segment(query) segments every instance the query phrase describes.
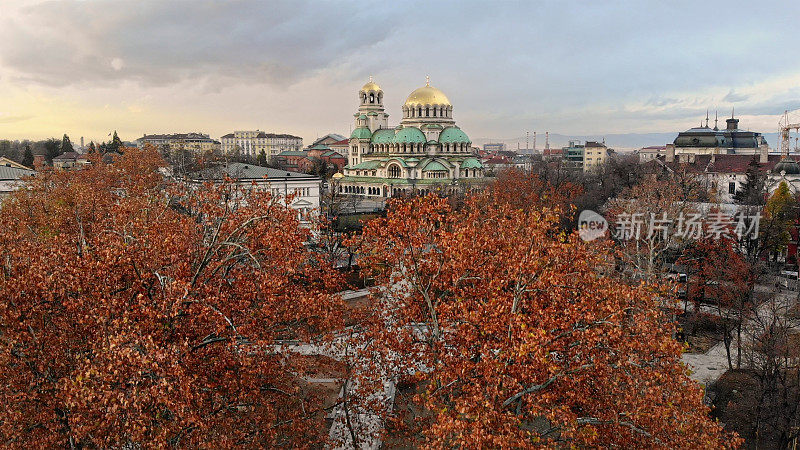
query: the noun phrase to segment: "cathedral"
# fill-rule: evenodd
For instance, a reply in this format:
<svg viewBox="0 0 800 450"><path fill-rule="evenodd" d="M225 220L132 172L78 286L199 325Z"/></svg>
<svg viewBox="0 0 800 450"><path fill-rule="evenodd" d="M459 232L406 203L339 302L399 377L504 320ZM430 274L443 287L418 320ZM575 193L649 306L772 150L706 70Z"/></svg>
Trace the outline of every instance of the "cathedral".
<svg viewBox="0 0 800 450"><path fill-rule="evenodd" d="M355 116L355 128L349 140L349 162L338 179L340 192L371 197L385 198L397 195L424 194L431 192L451 193L467 189L483 181L484 167L472 149L469 137L454 123L452 105L444 93L427 82L408 96L402 108L402 119L397 127L388 126L388 115L383 107L384 93L380 87L371 80L359 90L359 108Z"/></svg>

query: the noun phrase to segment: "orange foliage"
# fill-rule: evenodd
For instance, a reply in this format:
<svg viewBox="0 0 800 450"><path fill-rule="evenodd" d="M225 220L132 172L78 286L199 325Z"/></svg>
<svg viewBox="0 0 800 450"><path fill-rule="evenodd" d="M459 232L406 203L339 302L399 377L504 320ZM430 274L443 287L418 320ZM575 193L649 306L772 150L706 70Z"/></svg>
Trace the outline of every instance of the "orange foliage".
<svg viewBox="0 0 800 450"><path fill-rule="evenodd" d="M579 185L566 180L555 183L551 180L543 180L538 174L510 168L500 172L489 188L494 200L508 204L516 208L526 208L547 206L564 212L568 211L572 202L583 192L583 188Z"/></svg>
<svg viewBox="0 0 800 450"><path fill-rule="evenodd" d="M369 222L363 231L361 265L371 268L385 291L376 291L373 322L364 324L362 361L372 366L362 372L356 384L367 392L377 388L381 379L406 379L428 388L418 398L428 413L418 413L416 434L424 445L439 448L529 447L718 448L739 445L738 438L724 434L720 425L709 419L701 388L689 378L680 360L682 346L671 337L675 327L661 313L657 297L647 285L628 285L613 274L613 254L607 243L584 243L575 236L557 231L558 216L546 208L523 208L495 193L469 199L457 212L444 199L430 197L392 202L387 217Z"/></svg>
<svg viewBox="0 0 800 450"><path fill-rule="evenodd" d="M6 406L0 414L0 439L4 447L162 447L170 444L191 447L274 446L300 442L313 444L321 424L319 400L309 393L291 356L274 351L279 339L303 339L341 325L339 300L329 294L337 287L330 270L303 247L308 232L300 227L295 212L265 193L246 194L229 185L184 188L166 185L156 169L164 163L155 152L129 149L111 166L97 159L85 170L44 172L3 204L0 221L0 399Z"/></svg>

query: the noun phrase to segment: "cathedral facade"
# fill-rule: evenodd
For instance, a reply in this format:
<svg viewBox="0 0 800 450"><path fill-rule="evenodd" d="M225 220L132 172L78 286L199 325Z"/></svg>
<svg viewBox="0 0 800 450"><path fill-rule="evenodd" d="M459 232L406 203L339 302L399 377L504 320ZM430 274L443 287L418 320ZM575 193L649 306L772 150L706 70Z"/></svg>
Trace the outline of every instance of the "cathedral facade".
<svg viewBox="0 0 800 450"><path fill-rule="evenodd" d="M399 195L424 194L431 192L450 193L467 189L483 182L484 168L477 154L473 153L470 139L455 123L453 116L453 107L443 92L428 83L409 94L402 108L402 118L398 126L390 128L383 104L384 94L381 88L371 80L359 90L359 108L355 116L355 128L349 140L350 153L347 167L343 167L343 174L336 177L340 191L344 193L383 198Z"/></svg>

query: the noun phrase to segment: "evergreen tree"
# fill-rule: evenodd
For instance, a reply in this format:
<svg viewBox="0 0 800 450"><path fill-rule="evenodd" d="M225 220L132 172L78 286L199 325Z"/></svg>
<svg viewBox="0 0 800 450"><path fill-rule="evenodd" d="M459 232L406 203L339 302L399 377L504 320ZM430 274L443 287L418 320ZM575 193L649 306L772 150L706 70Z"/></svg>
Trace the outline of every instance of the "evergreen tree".
<svg viewBox="0 0 800 450"><path fill-rule="evenodd" d="M25 166L31 168L33 167L34 159L34 157L31 149L30 144L26 143L25 146L23 158L21 163Z"/></svg>
<svg viewBox="0 0 800 450"><path fill-rule="evenodd" d="M53 138L51 138L44 142L43 146L45 150L45 159L48 164L52 164L53 158L61 154L60 150L61 144L59 141Z"/></svg>
<svg viewBox="0 0 800 450"><path fill-rule="evenodd" d="M111 141L108 145L107 147L107 151L120 152L120 148L122 147L122 142L120 138L119 138L116 129L113 133L113 136Z"/></svg>
<svg viewBox="0 0 800 450"><path fill-rule="evenodd" d="M766 184L766 174L760 167L758 155L753 155L746 172L746 179L741 188L737 190L733 197L735 202L742 205L761 206L765 204Z"/></svg>
<svg viewBox="0 0 800 450"><path fill-rule="evenodd" d="M88 153L93 154L94 152L95 154L97 150L93 141L91 141L88 147Z"/></svg>
<svg viewBox="0 0 800 450"><path fill-rule="evenodd" d="M266 154L264 150L263 151L262 149L257 158L257 164L260 166L266 166L267 164L267 158Z"/></svg>
<svg viewBox="0 0 800 450"><path fill-rule="evenodd" d="M62 154L68 152L74 152L74 149L70 139L67 134L64 134L62 140L60 148Z"/></svg>

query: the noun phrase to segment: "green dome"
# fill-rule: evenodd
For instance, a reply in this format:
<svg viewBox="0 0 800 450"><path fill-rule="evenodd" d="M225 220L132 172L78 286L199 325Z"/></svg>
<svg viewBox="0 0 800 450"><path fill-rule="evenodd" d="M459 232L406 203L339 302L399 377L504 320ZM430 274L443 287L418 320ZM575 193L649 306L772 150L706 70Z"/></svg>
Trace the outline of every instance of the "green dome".
<svg viewBox="0 0 800 450"><path fill-rule="evenodd" d="M794 160L790 158L785 157L775 165L772 171L774 173L779 173L784 172L788 175L795 175L800 174L800 165Z"/></svg>
<svg viewBox="0 0 800 450"><path fill-rule="evenodd" d="M469 143L471 142L467 135L461 130L458 127L452 126L447 128L442 131L439 137L439 143Z"/></svg>
<svg viewBox="0 0 800 450"><path fill-rule="evenodd" d="M423 132L417 128L413 127L407 127L402 129L395 135L394 140L395 143L426 143L426 138Z"/></svg>
<svg viewBox="0 0 800 450"><path fill-rule="evenodd" d="M380 129L375 131L375 132L372 136L371 142L374 144L385 144L392 143L395 137L395 133L393 129Z"/></svg>
<svg viewBox="0 0 800 450"><path fill-rule="evenodd" d="M433 161L428 164L427 164L423 170L423 172L434 171L447 171L448 169L440 163L437 161Z"/></svg>
<svg viewBox="0 0 800 450"><path fill-rule="evenodd" d="M474 158L467 158L469 159L464 160L461 166L462 169L467 169L471 168L478 169L484 168L482 164L478 159Z"/></svg>
<svg viewBox="0 0 800 450"><path fill-rule="evenodd" d="M370 130L368 128L364 127L359 127L354 130L353 131L351 135L351 139L370 139L372 134Z"/></svg>

